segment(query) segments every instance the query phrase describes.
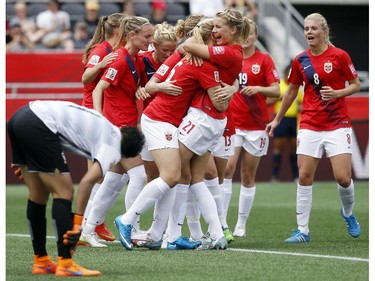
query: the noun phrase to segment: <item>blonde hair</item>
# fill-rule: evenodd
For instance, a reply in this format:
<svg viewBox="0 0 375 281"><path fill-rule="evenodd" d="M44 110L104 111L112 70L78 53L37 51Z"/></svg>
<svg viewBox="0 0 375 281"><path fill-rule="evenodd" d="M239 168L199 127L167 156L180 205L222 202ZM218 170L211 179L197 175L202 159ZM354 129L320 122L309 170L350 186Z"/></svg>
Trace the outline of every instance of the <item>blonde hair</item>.
<svg viewBox="0 0 375 281"><path fill-rule="evenodd" d="M192 35L192 31L193 29L202 18L204 18L204 16L200 14L196 15L191 15L187 16L185 20L179 19L181 20L178 20L176 25L175 28L175 32L178 38L181 39L185 37L189 37Z"/></svg>
<svg viewBox="0 0 375 281"><path fill-rule="evenodd" d="M124 15L120 13L115 13L109 16L103 16L100 18L94 34L93 37L87 45L84 52L82 62L86 65L89 55L96 45L106 40L114 34L115 29L120 27L121 20L124 18Z"/></svg>
<svg viewBox="0 0 375 281"><path fill-rule="evenodd" d="M143 17L137 16L131 16L127 17L124 17L121 22L120 25L120 34L117 42L114 47L114 51L120 48L126 44L129 33L132 32L138 33L142 28L142 26L147 25L151 25L151 24L148 19Z"/></svg>
<svg viewBox="0 0 375 281"><path fill-rule="evenodd" d="M155 43L160 44L165 41L169 41L176 42L178 41L175 31L172 25L168 24L167 22L163 22L163 23L155 25L154 29L154 33L153 40Z"/></svg>
<svg viewBox="0 0 375 281"><path fill-rule="evenodd" d="M248 18L242 16L242 15L238 10L232 9L226 9L223 11L221 11L216 14L216 17L219 17L225 20L226 24L231 28L236 28L237 32L234 36L235 41L240 42L241 40L245 40L249 36L250 30L250 25L249 21L245 20Z"/></svg>
<svg viewBox="0 0 375 281"><path fill-rule="evenodd" d="M253 25L255 29L255 34L258 35L258 27L255 21L246 17L244 17L244 21L250 26Z"/></svg>
<svg viewBox="0 0 375 281"><path fill-rule="evenodd" d="M322 29L327 32L327 36L325 42L328 45L333 45L330 40L330 29L325 18L320 14L318 13L313 13L305 17L305 21L310 20L314 21L319 22Z"/></svg>
<svg viewBox="0 0 375 281"><path fill-rule="evenodd" d="M192 31L193 35L193 36L197 42L197 43L206 44L207 44L209 38L211 37L212 31L214 24L214 19L212 18L203 18L196 26Z"/></svg>

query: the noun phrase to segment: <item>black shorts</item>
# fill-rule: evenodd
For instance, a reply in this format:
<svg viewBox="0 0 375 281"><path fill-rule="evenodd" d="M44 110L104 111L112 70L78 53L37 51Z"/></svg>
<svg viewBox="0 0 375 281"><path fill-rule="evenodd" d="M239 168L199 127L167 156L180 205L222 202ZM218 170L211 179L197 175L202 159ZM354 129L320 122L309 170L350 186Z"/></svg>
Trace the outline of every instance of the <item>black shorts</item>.
<svg viewBox="0 0 375 281"><path fill-rule="evenodd" d="M62 173L69 173L67 162L58 136L55 134L33 113L28 105L26 105L16 112L7 123L8 134L9 136L12 148L12 163L18 166L25 166L27 165L29 172L39 172L54 173L57 168Z"/></svg>
<svg viewBox="0 0 375 281"><path fill-rule="evenodd" d="M279 125L275 128L274 133L274 137L286 137L295 138L297 135L297 118L295 117L283 117Z"/></svg>

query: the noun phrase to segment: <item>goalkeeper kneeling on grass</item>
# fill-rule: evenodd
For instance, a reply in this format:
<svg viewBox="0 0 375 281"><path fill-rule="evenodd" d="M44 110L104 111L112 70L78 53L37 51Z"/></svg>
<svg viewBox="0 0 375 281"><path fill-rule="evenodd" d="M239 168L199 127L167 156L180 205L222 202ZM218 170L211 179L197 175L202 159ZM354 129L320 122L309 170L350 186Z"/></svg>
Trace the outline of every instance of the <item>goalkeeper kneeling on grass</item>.
<svg viewBox="0 0 375 281"><path fill-rule="evenodd" d="M27 206L27 216L34 254L33 274L54 274L58 276L96 276L101 275L100 271L87 269L75 263L72 258L77 243L81 233L82 218L92 187L114 164L121 165L122 159L128 157L133 157L139 154L144 143L144 138L141 132L135 127L130 127L119 128L113 125L104 117L95 111L82 107L70 102L60 101L36 101L30 103L17 111L8 122L7 127L12 149L12 165L15 169L20 168L23 179L29 190L29 194ZM93 161L93 165L83 177L79 184L76 203L76 213L72 216L72 202L74 194L74 188L64 153L65 149ZM57 263L53 262L46 251L46 206L50 193L53 197L52 210L52 216L57 235L57 245L58 259Z"/></svg>

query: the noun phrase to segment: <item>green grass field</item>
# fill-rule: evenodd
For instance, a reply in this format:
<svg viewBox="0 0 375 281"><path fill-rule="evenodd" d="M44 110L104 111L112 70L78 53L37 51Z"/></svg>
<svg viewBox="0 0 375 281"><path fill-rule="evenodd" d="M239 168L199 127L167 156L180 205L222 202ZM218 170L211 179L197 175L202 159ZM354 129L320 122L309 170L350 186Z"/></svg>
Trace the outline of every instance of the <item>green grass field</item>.
<svg viewBox="0 0 375 281"><path fill-rule="evenodd" d="M236 238L227 251L151 251L144 249L136 249L128 252L117 242L109 243L107 248L78 247L75 257L76 262L88 268L100 270L104 274L100 277L87 278L84 280L164 280L197 280L214 281L223 280L227 281L240 280L315 280L319 281L328 280L369 280L369 181L356 181L356 200L354 210L362 228L361 236L355 240L348 235L344 222L340 216L340 203L335 182L319 182L314 185L313 196L313 205L310 222L311 242L297 245L285 244L284 240L289 237L290 231L296 227L295 208L296 188L294 183L282 183L278 184L258 183L256 197L248 222L246 238ZM26 211L27 189L21 186L6 186L6 276L8 281L23 280L55 280L54 275L31 276L33 254L26 221ZM228 216L228 224L233 228L237 218L239 185L235 184ZM109 228L117 235L116 229L112 222L117 215L124 212L123 193L107 216L106 221ZM147 229L151 222L151 211L141 217L141 229ZM56 244L52 238L48 240L48 253L56 260ZM48 235L53 236L51 221L51 208L49 204L48 212ZM186 225L183 234L188 235Z"/></svg>

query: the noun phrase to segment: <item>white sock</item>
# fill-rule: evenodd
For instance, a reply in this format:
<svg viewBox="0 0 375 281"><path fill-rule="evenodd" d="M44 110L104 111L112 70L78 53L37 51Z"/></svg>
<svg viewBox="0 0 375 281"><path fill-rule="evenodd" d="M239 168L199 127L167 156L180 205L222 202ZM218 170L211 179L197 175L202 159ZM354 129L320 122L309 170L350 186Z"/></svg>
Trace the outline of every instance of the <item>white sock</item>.
<svg viewBox="0 0 375 281"><path fill-rule="evenodd" d="M173 242L181 236L182 232L182 227L185 218L187 205L187 196L189 188L189 184L177 184L174 188L176 194L173 206L169 214L168 227L167 226L168 232L168 241Z"/></svg>
<svg viewBox="0 0 375 281"><path fill-rule="evenodd" d="M236 227L241 227L245 228L246 227L246 223L250 213L254 201L256 190L256 186L250 187L252 188L247 188L241 185L241 187L239 199L238 220L237 219Z"/></svg>
<svg viewBox="0 0 375 281"><path fill-rule="evenodd" d="M87 221L87 218L91 210L93 200L94 200L95 195L97 191L100 186L100 184L99 183L95 183L91 192L90 195L87 205L85 209L84 215L84 219L82 223L82 227L83 229Z"/></svg>
<svg viewBox="0 0 375 281"><path fill-rule="evenodd" d="M228 209L230 204L232 192L232 179L224 179L223 181L222 188L223 186L222 192L223 190L224 206L224 211L226 217L228 213Z"/></svg>
<svg viewBox="0 0 375 281"><path fill-rule="evenodd" d="M348 217L352 215L354 204L355 195L354 188L354 184L352 179L349 187L345 188L337 184L338 190L339 195L342 203L342 209L345 216Z"/></svg>
<svg viewBox="0 0 375 281"><path fill-rule="evenodd" d="M126 213L122 216L121 221L124 224L129 224L133 225L136 221L139 215L143 214L145 212L155 204L163 195L171 190L167 183L164 182L162 178L158 177L146 185L136 199L133 204Z"/></svg>
<svg viewBox="0 0 375 281"><path fill-rule="evenodd" d="M220 221L218 217L216 205L212 195L209 191L204 182L200 182L189 186L190 189L196 200L201 211L203 217L208 225L208 229L210 236L214 239L219 239L224 236L221 226Z"/></svg>
<svg viewBox="0 0 375 281"><path fill-rule="evenodd" d="M297 202L296 206L297 220L298 229L303 233L307 235L309 232L308 224L312 206L312 186L301 186L299 183L297 186Z"/></svg>
<svg viewBox="0 0 375 281"><path fill-rule="evenodd" d="M128 187L125 196L125 209L127 210L131 207L138 196L144 187L147 176L145 170L144 165L140 165L128 170L129 180ZM139 216L137 220L134 224L133 227L137 229L139 229L140 222L140 218Z"/></svg>
<svg viewBox="0 0 375 281"><path fill-rule="evenodd" d="M224 210L224 202L223 193L221 188L219 184L219 180L217 176L216 178L209 180L204 180L205 183L211 193L212 194L215 201L218 212L219 219L222 227L224 229L228 228L228 225L226 221L226 216Z"/></svg>
<svg viewBox="0 0 375 281"><path fill-rule="evenodd" d="M174 199L175 201L176 188L174 188L165 194L156 202L154 210L154 215L153 222L149 230L148 229L148 233L150 233L150 238L155 241L160 241L158 240L162 239L163 234L166 230L168 222L169 215L171 211L173 205Z"/></svg>
<svg viewBox="0 0 375 281"><path fill-rule="evenodd" d="M113 194L121 191L124 185L121 180L123 175L108 171L106 174L102 183L97 191L93 201L91 210L89 215L87 219L87 223L98 225L102 223L107 213L115 202L113 200L118 198Z"/></svg>
<svg viewBox="0 0 375 281"><path fill-rule="evenodd" d="M190 235L192 239L197 240L201 238L204 235L202 231L200 220L200 212L195 199L192 193L189 188L187 196L187 203L186 216L188 227L190 231Z"/></svg>

